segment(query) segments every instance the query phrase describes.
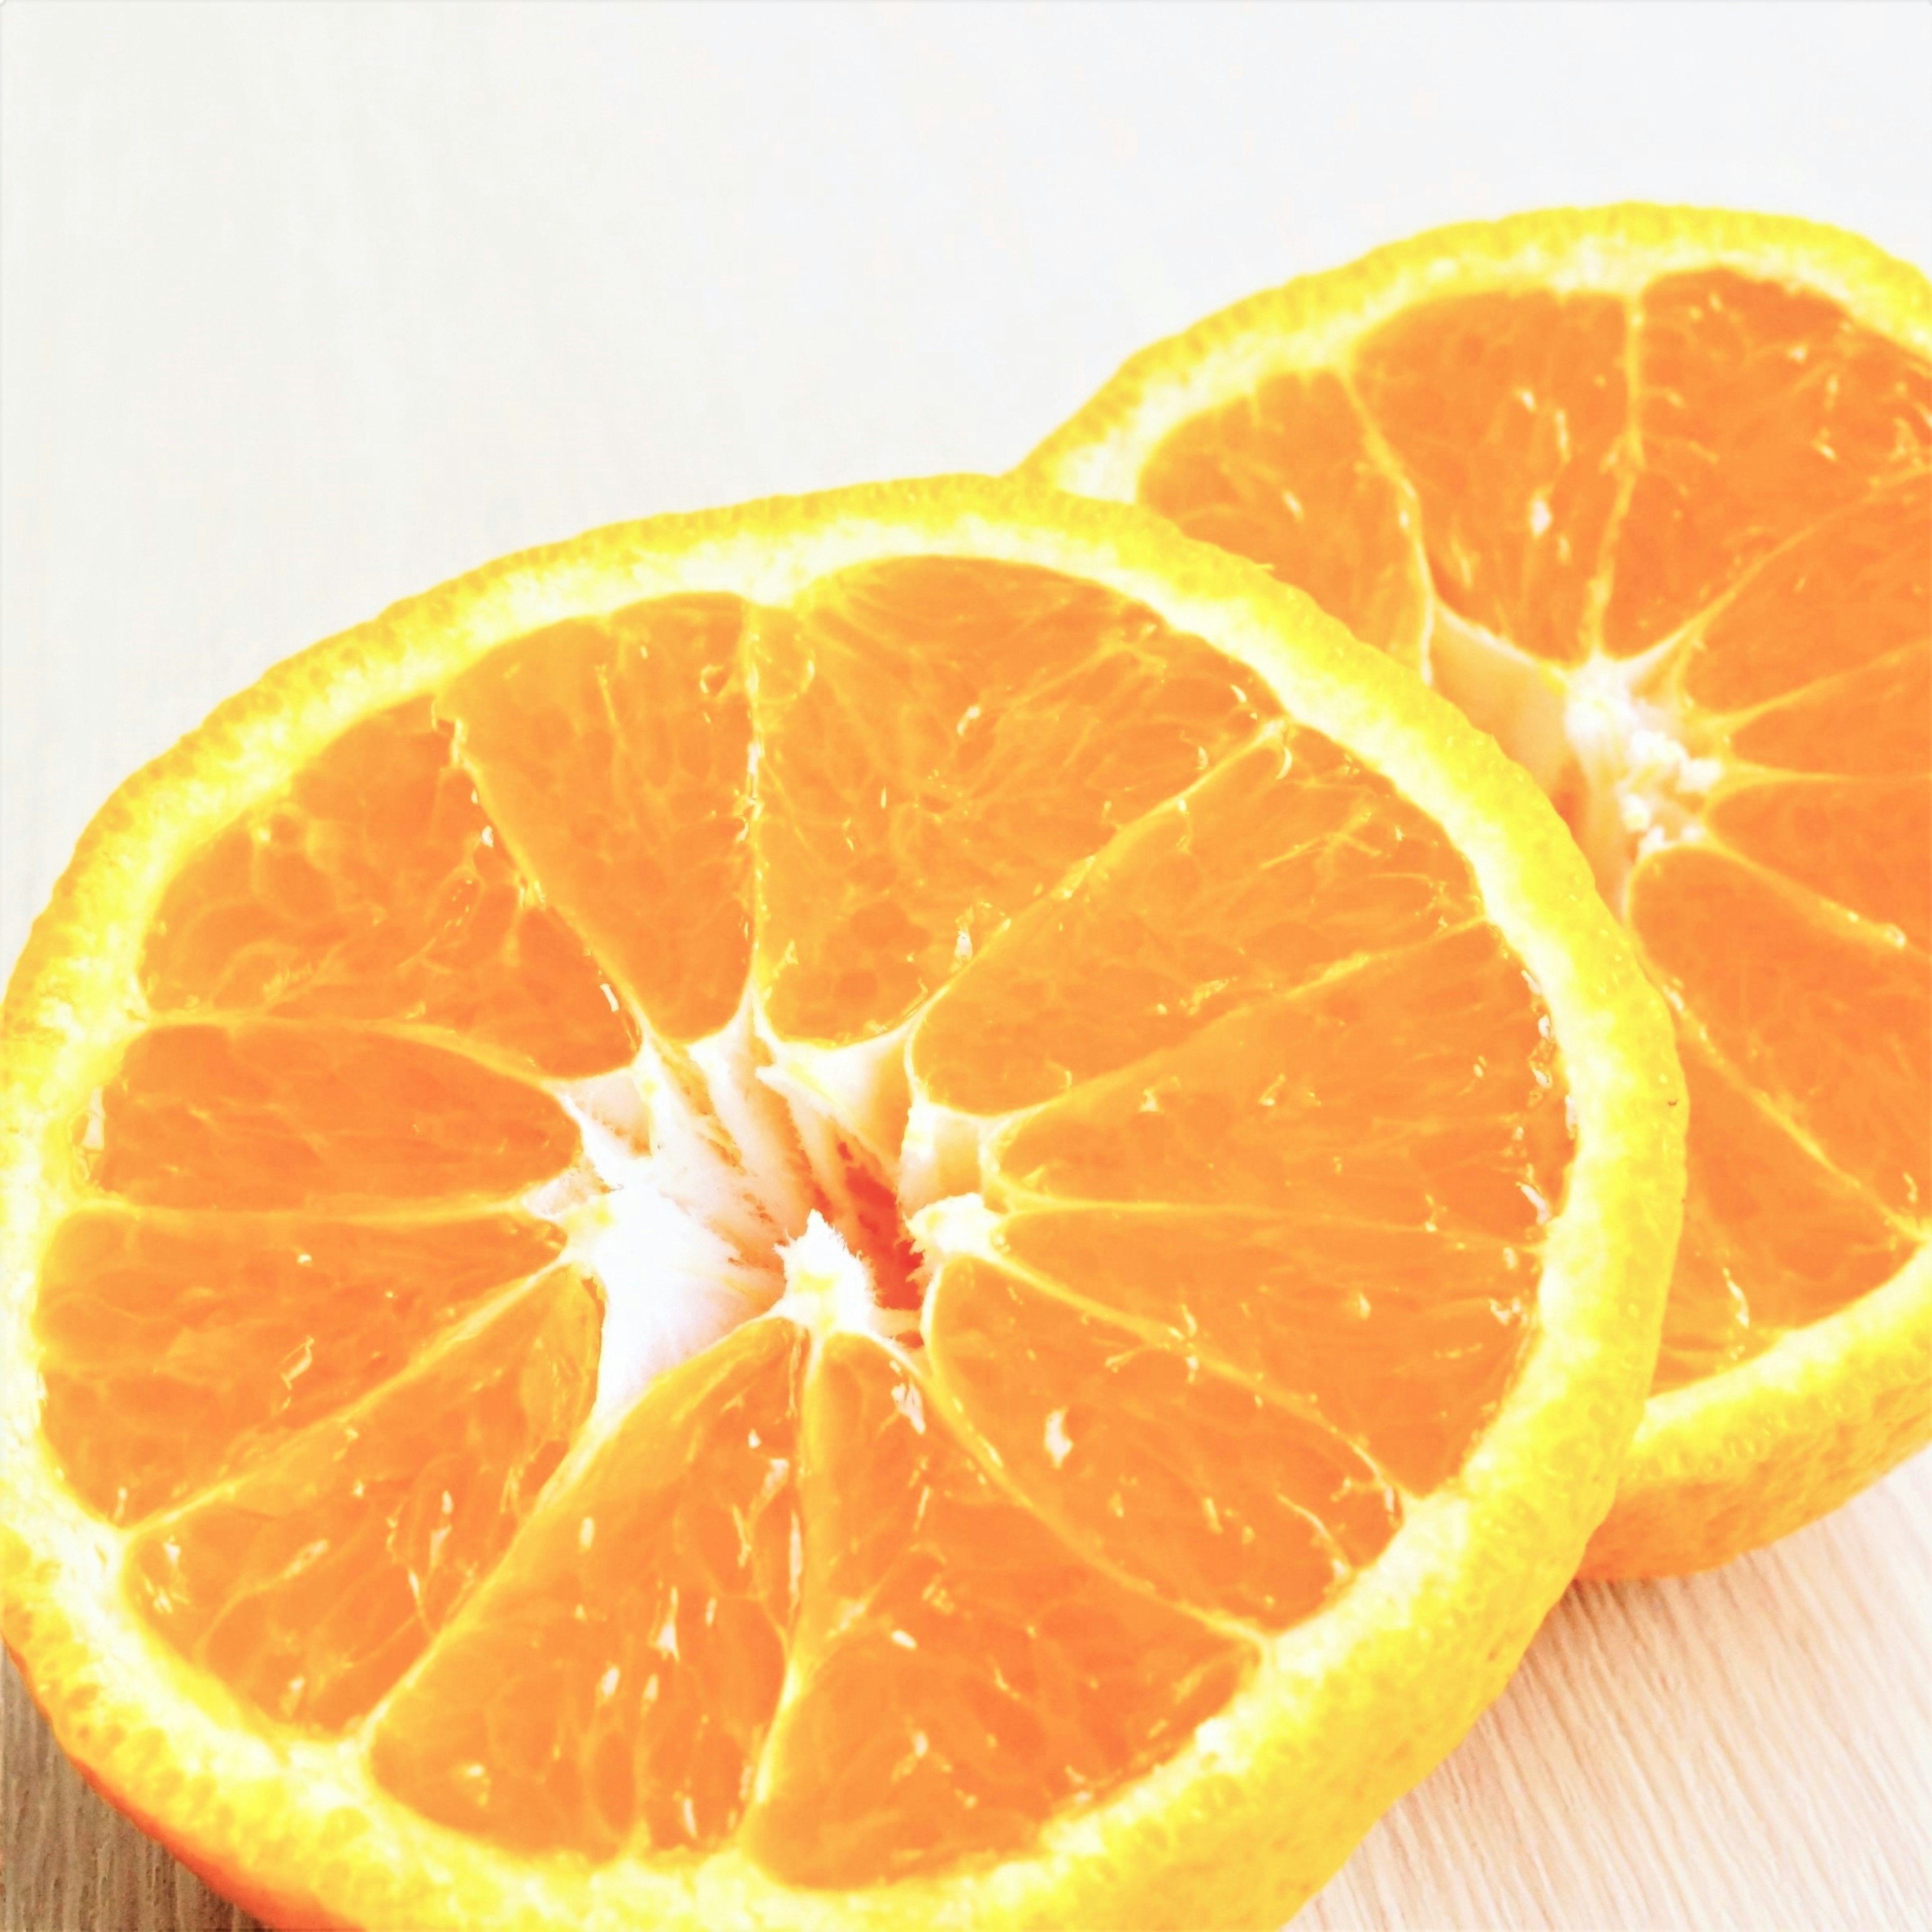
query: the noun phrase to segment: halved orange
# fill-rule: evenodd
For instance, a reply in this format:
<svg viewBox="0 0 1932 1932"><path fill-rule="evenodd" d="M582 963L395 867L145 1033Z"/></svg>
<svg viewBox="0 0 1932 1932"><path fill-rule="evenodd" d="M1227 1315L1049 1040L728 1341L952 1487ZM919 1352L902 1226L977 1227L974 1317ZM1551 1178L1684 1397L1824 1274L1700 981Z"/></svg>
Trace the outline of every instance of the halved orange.
<svg viewBox="0 0 1932 1932"><path fill-rule="evenodd" d="M62 1742L92 1779L218 1886L271 1918L379 1926L1250 1923L1286 1914L1497 1690L1600 1518L1652 1366L1681 1185L1681 1094L1665 1017L1553 812L1486 738L1298 596L1142 513L972 479L879 488L615 529L497 564L292 660L231 703L106 807L34 933L7 999L4 1127L6 1634Z"/></svg>
<svg viewBox="0 0 1932 1932"><path fill-rule="evenodd" d="M1437 232L1242 303L1138 356L1028 462L1031 474L1073 490L1138 501L1310 592L1362 636L1426 675L1534 774L1563 812L1674 1012L1690 1090L1690 1192L1653 1396L1586 1574L1658 1574L1708 1566L1786 1532L1840 1502L1932 1436L1932 286L1854 237L1792 220L1635 207L1539 214Z"/></svg>

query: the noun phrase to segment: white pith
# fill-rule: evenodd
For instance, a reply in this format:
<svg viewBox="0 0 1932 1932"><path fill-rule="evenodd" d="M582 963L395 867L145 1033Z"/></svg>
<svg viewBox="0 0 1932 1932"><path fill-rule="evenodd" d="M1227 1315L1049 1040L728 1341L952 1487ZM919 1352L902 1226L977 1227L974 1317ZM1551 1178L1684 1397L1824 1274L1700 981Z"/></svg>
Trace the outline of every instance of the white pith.
<svg viewBox="0 0 1932 1932"><path fill-rule="evenodd" d="M878 1038L842 1048L792 1045L776 1037L750 988L726 1028L685 1049L647 1042L628 1067L553 1089L580 1130L581 1162L527 1196L525 1205L566 1231L566 1259L596 1277L604 1293L604 1311L591 1434L601 1438L659 1376L748 1319L769 1312L797 1321L818 1338L838 1329L891 1337L917 1327L917 1312L884 1307L878 1302L851 1174L861 1163L888 1187L900 1180L909 1088L904 1058L911 1022ZM932 1197L900 1204L902 1216Z"/></svg>
<svg viewBox="0 0 1932 1932"><path fill-rule="evenodd" d="M1589 862L1606 902L1622 916L1630 872L1640 860L1671 844L1702 838L1702 806L1726 768L1722 758L1701 747L1712 735L1676 700L1670 675L1694 634L1688 629L1627 660L1596 652L1569 668L1543 662L1450 611L1434 599L1428 646L1432 682L1531 773L1546 794L1563 805L1566 821Z"/></svg>
<svg viewBox="0 0 1932 1932"><path fill-rule="evenodd" d="M871 1335L889 1331L880 1325L885 1312L874 1302L871 1274L862 1259L855 1255L824 1217L814 1210L803 1233L779 1250L786 1282L785 1292L772 1312L795 1322L818 1340L838 1332Z"/></svg>
<svg viewBox="0 0 1932 1932"><path fill-rule="evenodd" d="M596 1277L606 1299L592 1436L600 1438L661 1375L760 1314L794 1318L819 1339L837 1330L896 1339L918 1329L920 1313L880 1305L851 1178L860 1168L890 1190L901 1226L920 1250L922 1282L951 1253L994 1257L995 1216L982 1198L990 1144L1008 1120L963 1113L930 1098L909 1072L909 1052L919 1013L873 1038L842 1046L786 1041L772 1026L752 982L726 1027L685 1048L646 1042L630 1067L556 1090L583 1135L584 1163L532 1195L527 1204L568 1229L567 1258ZM1552 664L1462 618L1432 596L1426 649L1434 683L1558 799L1606 900L1621 916L1630 870L1650 853L1703 836L1702 804L1725 770L1722 759L1692 748L1713 732L1676 701L1672 675L1704 619L1630 659L1596 653L1572 668Z"/></svg>

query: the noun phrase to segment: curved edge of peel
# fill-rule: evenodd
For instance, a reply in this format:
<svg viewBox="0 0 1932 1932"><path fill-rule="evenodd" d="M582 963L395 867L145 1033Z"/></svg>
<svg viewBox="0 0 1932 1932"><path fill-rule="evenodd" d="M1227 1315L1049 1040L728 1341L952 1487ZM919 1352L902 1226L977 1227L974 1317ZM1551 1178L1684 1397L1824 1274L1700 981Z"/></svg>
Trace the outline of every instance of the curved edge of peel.
<svg viewBox="0 0 1932 1932"><path fill-rule="evenodd" d="M1723 263L1756 269L1802 268L1802 279L1925 353L1932 354L1932 286L1918 270L1854 233L1808 220L1706 208L1631 202L1546 210L1444 226L1376 249L1338 268L1310 273L1240 300L1136 352L1080 408L1023 460L1015 473L1107 500L1132 500L1137 474L1154 445L1180 421L1244 391L1272 372L1340 362L1361 332L1415 300L1521 279L1546 286L1614 290L1672 269Z"/></svg>
<svg viewBox="0 0 1932 1932"><path fill-rule="evenodd" d="M1922 1250L1895 1277L1832 1316L1784 1336L1765 1354L1727 1371L1650 1400L1618 1486L1615 1510L1590 1541L1580 1575L1590 1580L1673 1575L1713 1568L1804 1526L1856 1495L1932 1440L1932 1250Z"/></svg>
<svg viewBox="0 0 1932 1932"><path fill-rule="evenodd" d="M1606 1509L1654 1362L1683 1187L1683 1096L1666 1016L1555 814L1531 780L1452 708L1255 566L1183 538L1152 514L1065 497L1030 480L954 478L876 486L616 526L496 562L284 662L118 790L96 818L28 940L3 1006L8 1064L0 1088L0 1254L8 1263L8 1336L22 1343L58 1104L86 1089L94 1033L131 1022L132 958L158 894L184 854L364 710L413 694L496 643L566 615L703 584L770 598L886 543L1084 568L1258 664L1296 713L1390 771L1462 848L1552 1012L1579 1109L1577 1164L1552 1231L1538 1328L1505 1408L1453 1482L1414 1512L1405 1535L1324 1615L1269 1642L1246 1694L1169 1760L1098 1804L1054 1820L1027 1856L856 1893L798 1894L776 1886L731 1851L675 1867L475 1856L475 1842L424 1822L381 1815L335 1760L258 1736L232 1765L218 1719L179 1686L157 1711L154 1659L103 1648L129 1636L82 1587L88 1537L50 1514L61 1500L32 1438L31 1352L11 1346L0 1399L14 1454L0 1472L7 1637L61 1740L96 1784L211 1882L282 1924L443 1923L842 1926L1117 1923L1124 1904L1145 1924L1249 1924L1285 1916L1330 1876L1383 1809L1443 1757L1502 1687ZM1550 1478L1528 1490L1510 1473L1529 1466Z"/></svg>

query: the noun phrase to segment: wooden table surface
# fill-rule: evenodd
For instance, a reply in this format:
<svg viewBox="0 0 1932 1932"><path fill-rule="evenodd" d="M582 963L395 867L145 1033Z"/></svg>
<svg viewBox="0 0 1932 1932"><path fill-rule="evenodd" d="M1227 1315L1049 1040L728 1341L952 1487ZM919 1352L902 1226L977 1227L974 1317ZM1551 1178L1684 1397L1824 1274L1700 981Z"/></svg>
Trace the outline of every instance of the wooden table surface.
<svg viewBox="0 0 1932 1932"><path fill-rule="evenodd" d="M1009 466L1134 347L1241 293L1438 221L1555 202L1636 196L1777 208L1852 226L1920 264L1932 260L1932 127L1919 92L1932 58L1932 12L1922 7L825 8L60 7L0 9L0 954L10 963L83 824L116 782L279 656L489 556L617 518L880 476ZM1572 1591L1506 1694L1450 1761L1389 1814L1298 1924L1301 1927L1932 1927L1932 1465L1922 1458L1822 1525L1706 1577ZM248 1924L83 1790L9 1673L6 1689L4 1924L11 1932L151 1932Z"/></svg>

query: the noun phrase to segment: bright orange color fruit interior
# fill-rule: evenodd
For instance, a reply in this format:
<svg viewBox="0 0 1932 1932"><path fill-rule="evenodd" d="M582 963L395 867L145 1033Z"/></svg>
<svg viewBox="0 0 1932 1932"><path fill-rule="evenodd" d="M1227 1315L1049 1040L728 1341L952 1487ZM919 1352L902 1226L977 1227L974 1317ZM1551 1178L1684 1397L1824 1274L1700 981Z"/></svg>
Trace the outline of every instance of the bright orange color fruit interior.
<svg viewBox="0 0 1932 1932"><path fill-rule="evenodd" d="M1426 646L1436 682L1535 772L1571 824L1676 1014L1692 1098L1690 1196L1656 1386L1667 1390L1748 1359L1892 1276L1928 1237L1932 1187L1932 368L1820 296L1713 268L1658 276L1634 298L1521 288L1419 302L1359 338L1346 370L1284 374L1174 430L1143 470L1139 496L1191 533L1255 559L1310 592L1366 638L1415 660Z"/></svg>
<svg viewBox="0 0 1932 1932"><path fill-rule="evenodd" d="M894 558L823 577L782 610L715 596L669 597L518 640L437 692L352 728L176 877L146 943L149 1022L74 1130L86 1202L56 1232L38 1299L47 1438L85 1502L130 1532L124 1586L148 1626L255 1725L358 1738L387 1790L432 1820L532 1854L740 1846L786 1882L849 1886L1024 1845L1046 1820L1172 1754L1250 1671L1259 1638L1317 1612L1457 1468L1505 1390L1534 1320L1542 1240L1571 1158L1563 1076L1539 997L1439 827L1330 742L1289 722L1252 671L1107 590L1044 570L958 558ZM1899 1150L1868 1132L1846 1150L1811 1241L1900 1210ZM786 1256L818 1216L869 1270L871 1294L829 1322L787 1292ZM1733 867L1655 925L1654 950L1701 916L1816 920L1789 891ZM981 1240L921 1253L901 1210L969 1193ZM1520 594L1521 567L1471 531L1466 602L1486 612ZM1708 576L1681 530L1630 622ZM922 1166L898 1140L916 1110L945 1128ZM1761 812L1756 836L1803 847L1811 818ZM1645 904L1676 906L1678 873L1654 863L1638 879ZM856 1072L812 1089L789 1046ZM1713 1008L1719 1043L1776 1019ZM1806 1118L1836 1147L1828 1069ZM1714 639L1686 676L1736 680ZM1790 999L1810 998L1807 950L1792 946Z"/></svg>

